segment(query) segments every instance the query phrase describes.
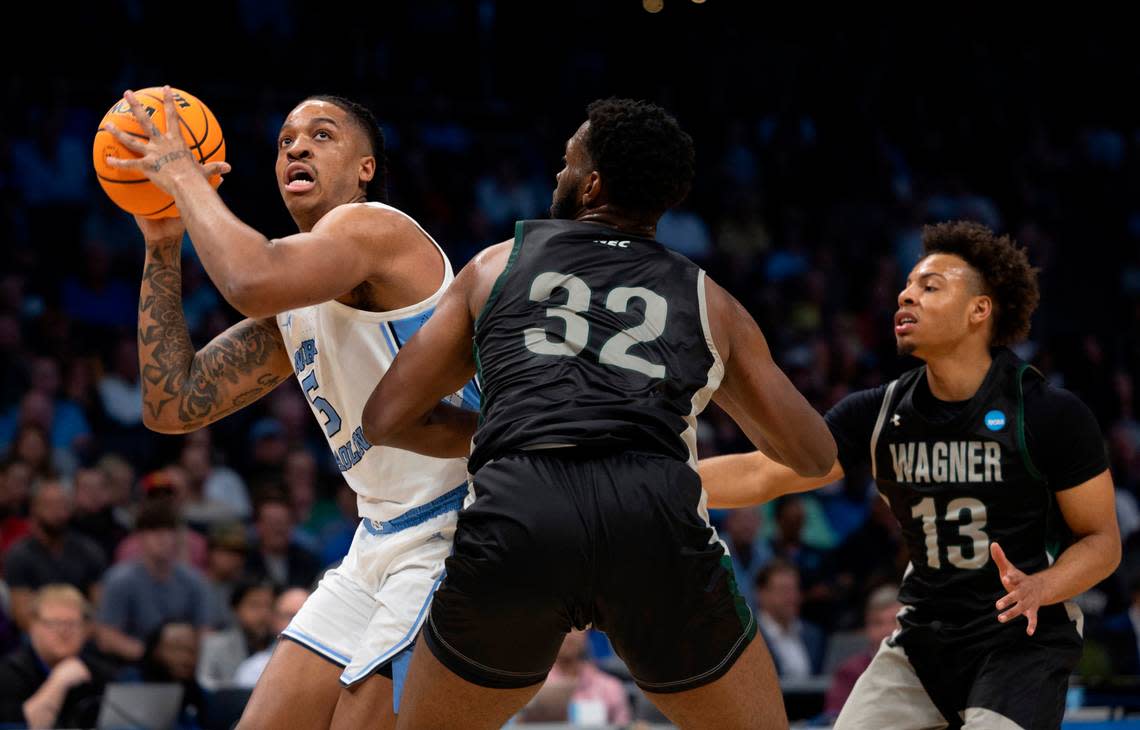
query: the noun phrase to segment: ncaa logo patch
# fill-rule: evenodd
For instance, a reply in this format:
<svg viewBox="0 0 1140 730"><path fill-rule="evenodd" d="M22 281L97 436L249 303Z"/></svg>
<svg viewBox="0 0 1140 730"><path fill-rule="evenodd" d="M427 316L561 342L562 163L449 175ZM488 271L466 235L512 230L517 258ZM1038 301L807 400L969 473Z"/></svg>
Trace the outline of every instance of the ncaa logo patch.
<svg viewBox="0 0 1140 730"><path fill-rule="evenodd" d="M999 431L1003 429L1006 423L1006 416L1001 410L991 410L984 415L984 422L987 428L992 431Z"/></svg>

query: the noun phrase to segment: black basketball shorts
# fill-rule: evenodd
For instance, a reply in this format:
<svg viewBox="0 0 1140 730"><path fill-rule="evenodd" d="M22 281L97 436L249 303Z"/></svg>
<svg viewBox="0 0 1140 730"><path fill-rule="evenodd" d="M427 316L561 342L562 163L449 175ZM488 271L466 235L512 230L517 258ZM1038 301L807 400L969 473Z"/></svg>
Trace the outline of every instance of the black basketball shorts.
<svg viewBox="0 0 1140 730"><path fill-rule="evenodd" d="M453 554L447 559L445 576L433 600L423 635L436 658L466 681L492 688L518 688L544 681L567 631L592 625L606 633L638 685L648 692L679 692L708 684L726 673L756 634L756 622L737 589L729 558L703 513L699 475L687 464L675 459L635 452L600 455L564 448L515 454L487 463L473 478L475 501L459 515Z"/></svg>

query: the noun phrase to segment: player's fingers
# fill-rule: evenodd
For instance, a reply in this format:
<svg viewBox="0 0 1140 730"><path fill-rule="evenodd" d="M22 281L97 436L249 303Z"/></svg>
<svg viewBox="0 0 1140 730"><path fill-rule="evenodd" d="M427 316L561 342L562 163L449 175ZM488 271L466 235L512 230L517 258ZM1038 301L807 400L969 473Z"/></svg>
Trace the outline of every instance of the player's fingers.
<svg viewBox="0 0 1140 730"><path fill-rule="evenodd" d="M108 166L120 169L142 169L142 160L138 158L128 158L106 157L105 161Z"/></svg>
<svg viewBox="0 0 1140 730"><path fill-rule="evenodd" d="M173 138L180 138L179 119L173 93L169 85L166 85L163 91L163 102L166 121L167 134Z"/></svg>
<svg viewBox="0 0 1140 730"><path fill-rule="evenodd" d="M1025 612L1028 620L1027 634L1031 636L1035 633L1037 622L1037 609L1035 608Z"/></svg>
<svg viewBox="0 0 1140 730"><path fill-rule="evenodd" d="M1014 591L999 599L995 604L996 608L999 610L1003 610L1017 602L1018 598L1015 591Z"/></svg>
<svg viewBox="0 0 1140 730"><path fill-rule="evenodd" d="M1024 605L1019 602L1011 608L1003 613L999 614L998 619L1000 622L1005 623L1025 613Z"/></svg>
<svg viewBox="0 0 1140 730"><path fill-rule="evenodd" d="M146 137L138 137L119 129L112 122L104 126L104 130L111 134L121 144L128 149L139 154L145 154Z"/></svg>
<svg viewBox="0 0 1140 730"><path fill-rule="evenodd" d="M131 90L127 90L124 94L124 98L128 103L133 114L151 138L161 135L153 120L146 114L137 98Z"/></svg>
<svg viewBox="0 0 1140 730"><path fill-rule="evenodd" d="M995 541L990 544L990 548L991 556L1001 573L1005 573L1008 569L1012 567L999 543Z"/></svg>
<svg viewBox="0 0 1140 730"><path fill-rule="evenodd" d="M227 162L211 162L203 165L203 169L208 178L217 175L224 175L229 173L232 168Z"/></svg>

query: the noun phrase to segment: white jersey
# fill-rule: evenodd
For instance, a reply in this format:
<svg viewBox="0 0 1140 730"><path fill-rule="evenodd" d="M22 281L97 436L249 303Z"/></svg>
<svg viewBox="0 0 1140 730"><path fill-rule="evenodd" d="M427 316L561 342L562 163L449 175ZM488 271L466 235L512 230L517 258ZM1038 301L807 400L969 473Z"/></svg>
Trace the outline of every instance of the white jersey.
<svg viewBox="0 0 1140 730"><path fill-rule="evenodd" d="M293 363L296 376L323 430L344 479L357 494L359 516L379 521L389 520L434 499L466 482L466 460L433 458L390 447L370 445L364 437L360 421L365 404L377 382L389 368L401 346L426 322L454 275L448 257L426 231L405 213L379 203L368 204L403 214L434 244L444 261L444 275L439 287L430 297L414 305L387 312L362 311L333 300L280 313L276 320ZM479 409L478 391L473 381L447 401L471 409Z"/></svg>

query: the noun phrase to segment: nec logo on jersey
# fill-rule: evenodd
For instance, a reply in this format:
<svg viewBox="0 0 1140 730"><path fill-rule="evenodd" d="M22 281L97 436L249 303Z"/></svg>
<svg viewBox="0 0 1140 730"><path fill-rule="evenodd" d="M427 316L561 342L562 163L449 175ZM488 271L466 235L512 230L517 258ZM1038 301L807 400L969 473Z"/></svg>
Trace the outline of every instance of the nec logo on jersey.
<svg viewBox="0 0 1140 730"><path fill-rule="evenodd" d="M1006 418L1004 412L997 410L991 410L984 415L984 422L987 428L992 431L999 431L1003 429L1006 423Z"/></svg>
<svg viewBox="0 0 1140 730"><path fill-rule="evenodd" d="M624 249L629 247L630 241L628 240L593 240L594 243L611 247L620 248Z"/></svg>

